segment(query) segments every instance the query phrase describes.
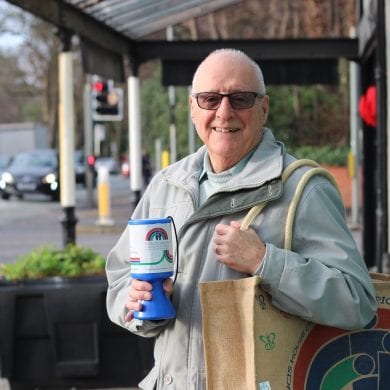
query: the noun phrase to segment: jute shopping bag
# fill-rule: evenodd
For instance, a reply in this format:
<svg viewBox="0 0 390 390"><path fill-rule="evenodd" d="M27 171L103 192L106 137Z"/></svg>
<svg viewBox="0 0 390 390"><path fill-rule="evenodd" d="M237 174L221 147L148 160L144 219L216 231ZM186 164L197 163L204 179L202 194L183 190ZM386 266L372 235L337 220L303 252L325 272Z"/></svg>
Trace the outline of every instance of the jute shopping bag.
<svg viewBox="0 0 390 390"><path fill-rule="evenodd" d="M369 390L390 390L390 275L371 274L376 292L379 307L376 317L365 329L350 331L314 324L283 312L273 306L268 294L261 289L260 277L250 277L245 279L200 283L203 323L203 331L207 386L207 390L279 390L283 389L304 390L346 390L350 389Z"/></svg>
<svg viewBox="0 0 390 390"><path fill-rule="evenodd" d="M259 277L253 277L237 280L200 283L200 294L202 309L203 337L208 390L291 390L373 390L386 390L390 388L390 276L382 274L371 274L376 292L379 309L375 318L364 330L348 331L314 324L283 312L274 307L268 294L261 289L261 281ZM285 229L285 249L291 249L295 212L305 186L314 175L324 175L337 187L336 183L329 173L310 160L299 160L287 167L282 176L283 183L299 166L306 165L313 167L302 176L288 210ZM242 224L243 229L247 228L267 204L261 204L251 209Z"/></svg>

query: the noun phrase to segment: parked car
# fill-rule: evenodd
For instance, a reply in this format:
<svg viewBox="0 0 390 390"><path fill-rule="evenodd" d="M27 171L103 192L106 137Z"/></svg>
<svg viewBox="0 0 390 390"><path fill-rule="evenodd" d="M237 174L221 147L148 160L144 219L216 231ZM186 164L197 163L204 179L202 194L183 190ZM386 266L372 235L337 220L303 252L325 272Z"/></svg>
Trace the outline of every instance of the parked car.
<svg viewBox="0 0 390 390"><path fill-rule="evenodd" d="M2 174L9 163L11 159L11 157L6 155L0 155L0 178Z"/></svg>
<svg viewBox="0 0 390 390"><path fill-rule="evenodd" d="M7 200L12 196L16 196L22 199L25 194L38 193L44 194L49 196L55 201L59 200L59 164L58 151L51 149L42 149L38 150L24 152L14 155L5 170L1 175L0 182L1 198Z"/></svg>
<svg viewBox="0 0 390 390"><path fill-rule="evenodd" d="M11 157L4 155L0 155L0 180L2 174L8 165L11 159ZM0 198L3 192L0 185Z"/></svg>

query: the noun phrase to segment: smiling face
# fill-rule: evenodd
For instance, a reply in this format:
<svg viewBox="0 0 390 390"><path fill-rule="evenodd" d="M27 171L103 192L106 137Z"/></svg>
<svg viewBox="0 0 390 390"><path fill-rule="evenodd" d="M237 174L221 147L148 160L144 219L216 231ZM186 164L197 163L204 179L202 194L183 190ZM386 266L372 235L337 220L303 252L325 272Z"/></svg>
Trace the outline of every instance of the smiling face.
<svg viewBox="0 0 390 390"><path fill-rule="evenodd" d="M196 129L199 136L207 147L210 159L214 172L222 172L232 167L260 142L263 128L266 122L268 111L268 96L257 97L253 108L237 110L233 109L227 97L223 98L218 109L214 110L207 110L199 108L195 96L190 96L191 116ZM234 55L228 52L219 52L210 56L200 65L193 86L192 93L207 92L216 92L225 94L242 91L259 92L259 83L255 69L246 57Z"/></svg>

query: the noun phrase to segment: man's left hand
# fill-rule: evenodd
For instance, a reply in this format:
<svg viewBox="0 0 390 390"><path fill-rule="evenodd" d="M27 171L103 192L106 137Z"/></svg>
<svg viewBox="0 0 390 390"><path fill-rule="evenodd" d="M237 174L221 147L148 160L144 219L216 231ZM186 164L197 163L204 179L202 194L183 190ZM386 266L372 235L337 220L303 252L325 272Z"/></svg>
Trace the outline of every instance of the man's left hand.
<svg viewBox="0 0 390 390"><path fill-rule="evenodd" d="M240 229L241 223L238 221L231 221L230 225L218 224L215 229L215 235L214 240L216 256L217 260L233 269L244 273L253 274L258 268L265 254L265 245L262 240L252 228L244 231Z"/></svg>

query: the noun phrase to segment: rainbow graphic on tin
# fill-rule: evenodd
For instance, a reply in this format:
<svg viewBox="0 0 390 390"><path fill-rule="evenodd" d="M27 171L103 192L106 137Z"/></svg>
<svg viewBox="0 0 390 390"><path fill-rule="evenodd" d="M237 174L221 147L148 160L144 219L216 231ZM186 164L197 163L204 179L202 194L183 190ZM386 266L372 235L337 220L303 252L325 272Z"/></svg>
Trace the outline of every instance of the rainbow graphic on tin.
<svg viewBox="0 0 390 390"><path fill-rule="evenodd" d="M168 266L170 271L173 264L173 256L171 248L172 245L170 236L167 229L171 227L169 219L166 224L164 220L144 220L147 222L139 221L129 221L129 226L131 230L130 243L130 261L133 266L144 268L148 266L150 270L161 270Z"/></svg>
<svg viewBox="0 0 390 390"><path fill-rule="evenodd" d="M144 240L149 242L156 241L166 241L170 239L167 233L164 229L160 227L156 227L148 231ZM159 264L165 260L170 263L173 263L173 256L168 249L163 249L161 258L153 262L142 262L142 265L155 265ZM141 261L140 257L132 257L131 255L130 260L133 263L140 263Z"/></svg>

